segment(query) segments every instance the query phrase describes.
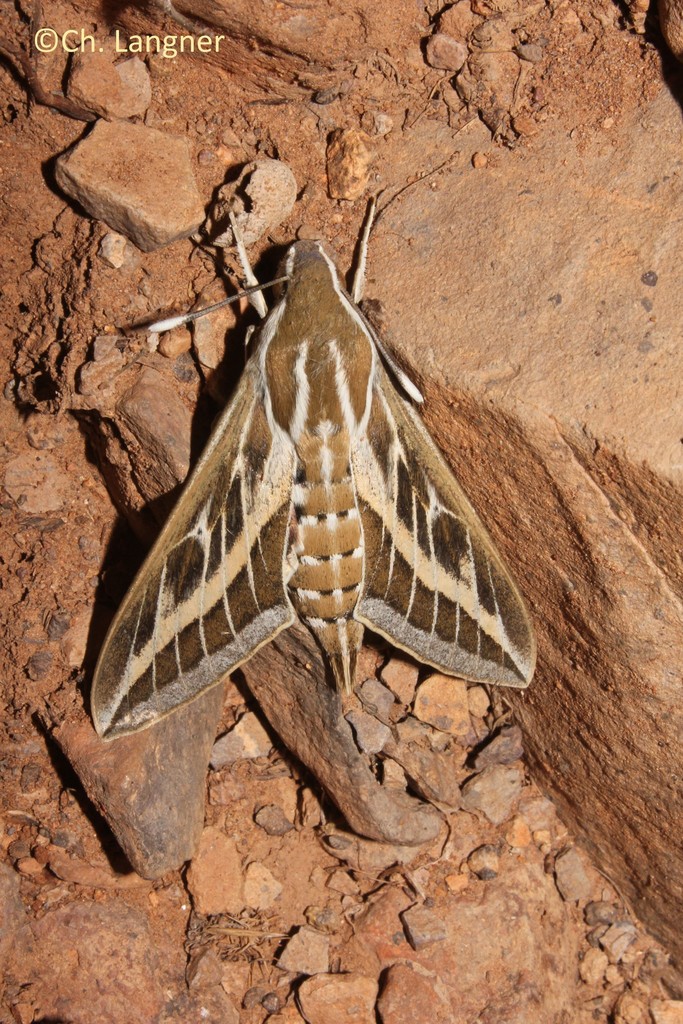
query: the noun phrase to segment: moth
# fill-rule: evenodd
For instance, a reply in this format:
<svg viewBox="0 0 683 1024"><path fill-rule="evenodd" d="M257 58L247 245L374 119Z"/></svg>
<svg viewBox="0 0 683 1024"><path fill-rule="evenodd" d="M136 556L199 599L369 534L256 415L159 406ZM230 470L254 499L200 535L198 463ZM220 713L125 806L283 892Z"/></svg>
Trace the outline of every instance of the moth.
<svg viewBox="0 0 683 1024"><path fill-rule="evenodd" d="M288 249L281 271L286 291L261 324L255 349L180 498L114 618L98 660L92 688L92 714L98 734L111 739L146 727L216 684L298 618L314 633L342 694L353 688L356 662L366 626L423 663L467 680L526 688L535 666L535 640L525 604L500 555L409 400L422 401L419 391L393 362L358 306L369 227L351 297L344 289L334 264L319 242L298 241Z"/></svg>

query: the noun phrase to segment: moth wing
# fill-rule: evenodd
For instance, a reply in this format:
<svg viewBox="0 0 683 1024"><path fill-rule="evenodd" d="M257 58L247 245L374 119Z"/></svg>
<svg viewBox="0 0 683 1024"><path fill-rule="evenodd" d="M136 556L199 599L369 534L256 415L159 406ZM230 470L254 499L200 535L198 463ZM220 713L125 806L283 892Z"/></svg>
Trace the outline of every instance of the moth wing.
<svg viewBox="0 0 683 1024"><path fill-rule="evenodd" d="M481 522L416 413L397 393L382 366L378 366L367 432L351 453L364 537L365 561L364 583L354 617L414 657L441 670L469 680L523 688L529 684L535 667L535 640L529 617L517 588Z"/></svg>
<svg viewBox="0 0 683 1024"><path fill-rule="evenodd" d="M91 699L93 719L98 733L109 738L142 729L212 686L293 621L295 615L286 592L283 570L290 515L293 453L283 440L273 436L265 415L256 363L248 363L234 396L220 418L178 502L128 592L111 625L95 670Z"/></svg>

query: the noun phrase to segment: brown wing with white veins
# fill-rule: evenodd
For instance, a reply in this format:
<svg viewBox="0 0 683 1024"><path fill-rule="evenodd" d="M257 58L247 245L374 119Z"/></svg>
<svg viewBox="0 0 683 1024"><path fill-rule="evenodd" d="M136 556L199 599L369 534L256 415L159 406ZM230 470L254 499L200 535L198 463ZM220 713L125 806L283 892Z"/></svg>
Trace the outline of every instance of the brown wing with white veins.
<svg viewBox="0 0 683 1024"><path fill-rule="evenodd" d="M354 617L418 659L464 679L523 688L529 684L535 667L535 640L527 612L519 592L472 507L416 413L397 393L383 368L379 367L366 436L353 448L352 461L364 534L365 566L363 589Z"/></svg>
<svg viewBox="0 0 683 1024"><path fill-rule="evenodd" d="M282 576L290 514L293 465L292 448L272 435L266 419L256 362L247 365L234 397L222 415L175 508L127 594L111 626L97 664L92 691L92 713L98 733L110 738L144 728L215 684L295 619Z"/></svg>

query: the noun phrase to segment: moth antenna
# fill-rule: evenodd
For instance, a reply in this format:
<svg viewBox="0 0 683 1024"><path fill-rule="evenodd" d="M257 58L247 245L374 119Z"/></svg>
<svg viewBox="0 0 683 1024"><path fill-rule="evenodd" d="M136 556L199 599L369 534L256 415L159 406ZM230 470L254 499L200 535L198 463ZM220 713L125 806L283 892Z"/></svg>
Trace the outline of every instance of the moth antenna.
<svg viewBox="0 0 683 1024"><path fill-rule="evenodd" d="M241 232L239 228L235 216L231 210L229 216L230 224L232 229L236 249L243 271L247 286L257 286L258 282L250 263L246 250ZM266 304L262 294L255 293L254 298L249 300L261 318L264 320L268 312Z"/></svg>
<svg viewBox="0 0 683 1024"><path fill-rule="evenodd" d="M286 282L289 277L283 276L261 284L257 283L219 302L192 312L154 322L145 329L151 333L162 333L194 321L205 315L212 313L243 298L261 292L266 288Z"/></svg>
<svg viewBox="0 0 683 1024"><path fill-rule="evenodd" d="M364 225L359 244L358 260L354 276L351 295L353 302L358 306L363 296L365 282L365 278L369 238L375 217L376 203L376 198L374 195L369 202Z"/></svg>

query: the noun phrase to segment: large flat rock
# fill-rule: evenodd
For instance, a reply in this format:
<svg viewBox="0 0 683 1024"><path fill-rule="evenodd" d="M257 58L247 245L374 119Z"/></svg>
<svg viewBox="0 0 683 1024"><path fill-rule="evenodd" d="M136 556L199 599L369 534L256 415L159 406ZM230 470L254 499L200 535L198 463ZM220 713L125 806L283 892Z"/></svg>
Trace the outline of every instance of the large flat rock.
<svg viewBox="0 0 683 1024"><path fill-rule="evenodd" d="M683 233L683 132L677 103L663 92L648 110L580 152L568 134L550 133L531 150L500 151L486 170L475 170L467 159L439 179L405 191L381 217L371 248L369 294L385 304L386 338L426 393L425 418L508 560L532 608L539 639L538 671L527 695L507 692L524 726L537 781L556 797L566 816L653 931L682 955L683 863L680 853L682 801L674 767L681 764L683 611L680 531L683 518L683 356L680 345Z"/></svg>

